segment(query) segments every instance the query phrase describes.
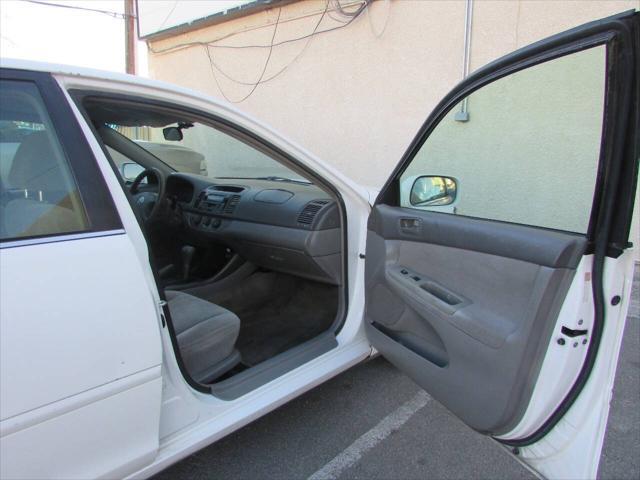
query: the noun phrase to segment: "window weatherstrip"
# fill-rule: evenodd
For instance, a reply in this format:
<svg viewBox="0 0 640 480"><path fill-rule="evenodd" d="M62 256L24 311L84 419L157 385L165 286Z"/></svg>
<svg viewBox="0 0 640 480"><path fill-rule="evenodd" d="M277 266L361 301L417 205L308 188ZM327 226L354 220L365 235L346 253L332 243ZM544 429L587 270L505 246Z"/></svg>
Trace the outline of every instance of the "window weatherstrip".
<svg viewBox="0 0 640 480"><path fill-rule="evenodd" d="M122 235L126 233L124 229L118 229L114 230L93 232L87 232L57 235L51 236L13 240L0 242L0 249L3 249L36 245L80 240L85 239Z"/></svg>

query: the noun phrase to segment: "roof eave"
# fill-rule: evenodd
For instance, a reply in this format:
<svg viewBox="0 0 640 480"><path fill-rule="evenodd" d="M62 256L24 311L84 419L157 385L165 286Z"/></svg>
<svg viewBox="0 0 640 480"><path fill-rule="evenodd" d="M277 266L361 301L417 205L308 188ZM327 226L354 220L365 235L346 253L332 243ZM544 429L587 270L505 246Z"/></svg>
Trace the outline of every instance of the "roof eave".
<svg viewBox="0 0 640 480"><path fill-rule="evenodd" d="M183 34L199 29L233 20L237 18L254 14L269 9L283 6L298 0L256 0L256 1L242 5L198 19L139 37L140 40L151 41L157 41Z"/></svg>

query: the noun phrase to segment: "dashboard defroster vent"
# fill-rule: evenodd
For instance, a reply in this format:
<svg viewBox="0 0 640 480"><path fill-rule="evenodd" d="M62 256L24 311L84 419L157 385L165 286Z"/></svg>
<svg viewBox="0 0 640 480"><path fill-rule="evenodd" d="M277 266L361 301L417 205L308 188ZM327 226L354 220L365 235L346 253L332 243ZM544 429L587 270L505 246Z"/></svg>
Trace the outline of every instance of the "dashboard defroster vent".
<svg viewBox="0 0 640 480"><path fill-rule="evenodd" d="M317 214L322 207L330 202L329 200L314 200L305 205L305 206L298 216L297 222L302 225L307 226L311 226Z"/></svg>
<svg viewBox="0 0 640 480"><path fill-rule="evenodd" d="M240 200L241 196L239 195L232 195L227 201L223 211L225 214L229 214L233 213L236 207Z"/></svg>

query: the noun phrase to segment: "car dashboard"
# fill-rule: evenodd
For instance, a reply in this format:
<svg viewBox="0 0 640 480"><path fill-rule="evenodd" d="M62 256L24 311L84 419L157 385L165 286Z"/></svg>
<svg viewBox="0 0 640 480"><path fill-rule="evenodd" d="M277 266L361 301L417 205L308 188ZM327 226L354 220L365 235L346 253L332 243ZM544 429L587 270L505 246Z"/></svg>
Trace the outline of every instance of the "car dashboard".
<svg viewBox="0 0 640 480"><path fill-rule="evenodd" d="M167 178L166 195L182 217L182 222L188 233L204 240L225 244L247 260L261 267L335 285L342 284L342 241L340 211L337 202L315 185L274 180L229 178L214 178L184 173L173 173Z"/></svg>

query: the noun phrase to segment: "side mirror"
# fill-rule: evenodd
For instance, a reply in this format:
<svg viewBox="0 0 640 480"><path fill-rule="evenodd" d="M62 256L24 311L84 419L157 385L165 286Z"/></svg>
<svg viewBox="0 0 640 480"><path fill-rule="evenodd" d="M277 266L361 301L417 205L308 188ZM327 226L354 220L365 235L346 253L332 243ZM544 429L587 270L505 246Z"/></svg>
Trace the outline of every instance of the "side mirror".
<svg viewBox="0 0 640 480"><path fill-rule="evenodd" d="M442 206L451 204L455 201L457 193L457 183L455 179L449 177L437 176L419 176L414 182L410 194L410 203L414 206Z"/></svg>
<svg viewBox="0 0 640 480"><path fill-rule="evenodd" d="M120 167L121 174L125 181L133 182L137 177L141 173L146 169L140 165L136 163L130 162L125 162Z"/></svg>
<svg viewBox="0 0 640 480"><path fill-rule="evenodd" d="M162 129L165 140L170 141L179 141L183 140L183 135L181 127L166 127Z"/></svg>

